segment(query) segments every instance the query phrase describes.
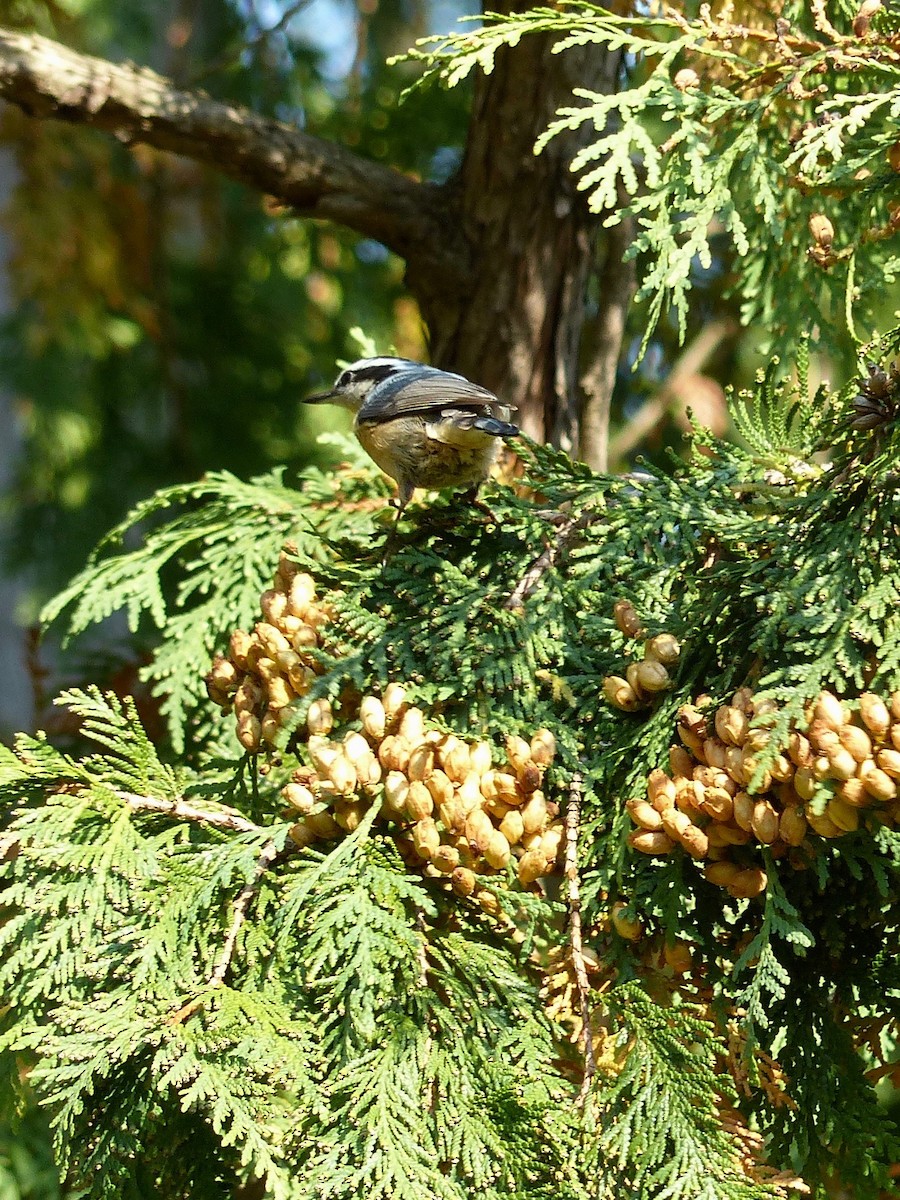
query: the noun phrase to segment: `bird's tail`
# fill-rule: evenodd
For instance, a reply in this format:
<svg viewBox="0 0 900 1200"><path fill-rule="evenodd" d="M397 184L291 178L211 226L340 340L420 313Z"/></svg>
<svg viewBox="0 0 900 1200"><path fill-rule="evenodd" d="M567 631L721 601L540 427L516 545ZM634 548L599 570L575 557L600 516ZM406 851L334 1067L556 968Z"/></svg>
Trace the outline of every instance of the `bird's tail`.
<svg viewBox="0 0 900 1200"><path fill-rule="evenodd" d="M473 423L471 427L493 436L504 438L517 436L520 431L516 425L488 416L478 416Z"/></svg>

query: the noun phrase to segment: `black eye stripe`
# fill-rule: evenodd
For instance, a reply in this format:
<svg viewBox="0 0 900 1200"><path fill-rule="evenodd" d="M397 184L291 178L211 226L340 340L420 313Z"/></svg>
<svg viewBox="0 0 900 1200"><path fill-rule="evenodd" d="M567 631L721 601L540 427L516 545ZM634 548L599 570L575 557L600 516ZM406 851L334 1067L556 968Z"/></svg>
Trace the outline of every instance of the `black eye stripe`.
<svg viewBox="0 0 900 1200"><path fill-rule="evenodd" d="M354 370L347 370L340 377L336 386L343 387L356 382L365 382L369 381L380 382L395 374L402 368L395 364L376 364Z"/></svg>

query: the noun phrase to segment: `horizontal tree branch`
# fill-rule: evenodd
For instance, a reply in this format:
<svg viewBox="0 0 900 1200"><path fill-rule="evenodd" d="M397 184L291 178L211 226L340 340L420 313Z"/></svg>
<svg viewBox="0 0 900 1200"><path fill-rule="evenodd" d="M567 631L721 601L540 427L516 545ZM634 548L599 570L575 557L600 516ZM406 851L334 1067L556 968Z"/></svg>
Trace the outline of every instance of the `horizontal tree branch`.
<svg viewBox="0 0 900 1200"><path fill-rule="evenodd" d="M235 810L225 806L219 805L210 809L198 806L182 799L170 800L136 794L115 789L115 794L126 803L132 812L151 812L177 820L189 821L212 826L233 832L254 834L263 832L263 828L248 820Z"/></svg>
<svg viewBox="0 0 900 1200"><path fill-rule="evenodd" d="M461 285L468 271L468 249L445 189L415 180L387 166L367 160L339 144L313 136L239 106L216 101L201 91L181 91L169 80L148 69L87 56L41 36L0 28L0 96L35 118L54 119L107 131L126 143L142 143L208 164L231 178L272 197L304 215L332 220L385 244L420 271L440 270L449 281Z"/></svg>

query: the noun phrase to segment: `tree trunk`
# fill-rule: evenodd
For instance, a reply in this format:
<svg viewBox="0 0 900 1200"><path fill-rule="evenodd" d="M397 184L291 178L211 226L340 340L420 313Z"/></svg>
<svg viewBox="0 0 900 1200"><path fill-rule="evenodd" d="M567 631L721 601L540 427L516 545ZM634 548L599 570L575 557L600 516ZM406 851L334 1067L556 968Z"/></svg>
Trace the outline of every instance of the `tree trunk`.
<svg viewBox="0 0 900 1200"><path fill-rule="evenodd" d="M604 466L605 419L629 293L628 272L609 272L592 325L604 334L589 355L582 350L586 285L596 258L598 218L590 213L569 169L574 154L594 134L591 126L558 137L536 158L533 144L578 87L605 93L615 88L622 57L591 43L553 55L551 37L532 34L498 53L492 74L478 77L464 160L458 177L446 186L427 185L305 132L193 91L181 90L154 72L81 55L38 35L0 29L0 95L31 115L102 128L127 142L144 143L191 157L279 200L296 212L339 222L387 245L407 261L407 280L429 327L433 362L462 372L518 407L518 422L529 435L576 453L595 468ZM509 10L526 7L526 0L504 0ZM578 385L584 367L586 388Z"/></svg>
<svg viewBox="0 0 900 1200"><path fill-rule="evenodd" d="M444 280L410 268L408 277L430 331L432 362L462 372L518 406L518 422L531 437L575 451L579 446L579 356L587 280L595 261L598 218L589 212L568 166L592 130L556 137L538 157L533 145L561 107L571 103L574 86L608 92L616 86L621 57L592 44L552 55L552 40L543 34L523 38L515 48L499 52L492 74L478 76L464 160L458 177L451 185L471 254L470 274L462 290L447 287ZM505 11L527 6L514 0Z"/></svg>

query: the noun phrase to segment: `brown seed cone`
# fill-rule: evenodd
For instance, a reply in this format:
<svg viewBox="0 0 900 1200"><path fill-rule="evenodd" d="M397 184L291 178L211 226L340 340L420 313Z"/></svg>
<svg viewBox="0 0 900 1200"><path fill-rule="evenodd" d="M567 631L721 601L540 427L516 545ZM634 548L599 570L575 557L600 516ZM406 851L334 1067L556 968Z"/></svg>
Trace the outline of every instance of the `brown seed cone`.
<svg viewBox="0 0 900 1200"><path fill-rule="evenodd" d="M411 781L423 782L428 778L435 766L435 747L424 741L412 749L409 756L406 772Z"/></svg>
<svg viewBox="0 0 900 1200"><path fill-rule="evenodd" d="M435 823L429 816L415 823L412 828L412 835L413 843L417 853L424 859L431 859L441 845L441 839Z"/></svg>
<svg viewBox="0 0 900 1200"><path fill-rule="evenodd" d="M527 886L546 874L549 868L546 858L539 848L527 851L518 861L517 868L517 874L520 884Z"/></svg>
<svg viewBox="0 0 900 1200"><path fill-rule="evenodd" d="M308 787L291 781L283 787L280 794L285 803L295 811L305 815L311 812L316 803L316 797Z"/></svg>
<svg viewBox="0 0 900 1200"><path fill-rule="evenodd" d="M509 763L515 773L525 765L531 762L531 751L530 744L522 738L516 735L509 735L506 739L506 751Z"/></svg>
<svg viewBox="0 0 900 1200"><path fill-rule="evenodd" d="M717 734L722 741L733 746L741 746L746 740L749 730L749 719L742 709L733 706L722 706L716 711L715 720L715 726Z"/></svg>
<svg viewBox="0 0 900 1200"><path fill-rule="evenodd" d="M686 830L692 827L692 822L687 814L676 808L671 808L661 814L662 827L666 834L674 841L681 841Z"/></svg>
<svg viewBox="0 0 900 1200"><path fill-rule="evenodd" d="M709 843L707 834L692 823L682 834L679 840L684 849L695 859L701 860L706 858L709 850Z"/></svg>
<svg viewBox="0 0 900 1200"><path fill-rule="evenodd" d="M467 897L472 895L476 889L477 879L473 871L469 868L460 866L454 869L451 875L451 885L454 892L461 897Z"/></svg>
<svg viewBox="0 0 900 1200"><path fill-rule="evenodd" d="M250 634L242 630L235 630L230 635L228 656L238 669L247 670L249 652L254 644Z"/></svg>
<svg viewBox="0 0 900 1200"><path fill-rule="evenodd" d="M488 864L497 869L501 869L509 863L511 856L510 844L500 830L494 830L490 836L483 850L483 855Z"/></svg>
<svg viewBox="0 0 900 1200"><path fill-rule="evenodd" d="M635 677L637 681L639 690L651 695L654 695L668 689L673 682L667 669L662 663L652 659L646 659L639 663L635 664ZM629 681L634 686L633 682L629 677Z"/></svg>
<svg viewBox="0 0 900 1200"><path fill-rule="evenodd" d="M553 761L556 751L556 739L550 730L542 728L538 730L533 734L530 744L531 755L534 762L539 766L546 767Z"/></svg>
<svg viewBox="0 0 900 1200"><path fill-rule="evenodd" d="M504 816L500 824L499 829L511 846L517 845L524 835L524 821L520 810L512 809Z"/></svg>
<svg viewBox="0 0 900 1200"><path fill-rule="evenodd" d="M623 711L630 712L635 711L641 706L642 700L628 680L619 676L607 676L603 681L603 693L608 703Z"/></svg>
<svg viewBox="0 0 900 1200"><path fill-rule="evenodd" d="M314 832L305 820L301 820L292 825L288 831L288 835L293 843L298 847L303 848L309 845L316 840L316 836Z"/></svg>
<svg viewBox="0 0 900 1200"><path fill-rule="evenodd" d="M789 734L788 747L788 755L796 767L810 767L814 758L812 748L808 738L795 729Z"/></svg>
<svg viewBox="0 0 900 1200"><path fill-rule="evenodd" d="M547 805L542 793L534 792L526 803L522 806L521 811L524 833L528 834L541 831L547 823L549 818L549 813Z"/></svg>
<svg viewBox="0 0 900 1200"><path fill-rule="evenodd" d="M467 816L464 827L465 837L473 851L478 854L483 854L485 848L490 841L495 831L491 820L483 810L476 808Z"/></svg>
<svg viewBox="0 0 900 1200"><path fill-rule="evenodd" d="M517 780L522 791L527 794L531 793L540 788L542 780L542 770L533 762L529 761L517 771Z"/></svg>
<svg viewBox="0 0 900 1200"><path fill-rule="evenodd" d="M730 860L724 859L708 864L704 869L704 877L710 882L719 887L729 887L741 869L737 864Z"/></svg>
<svg viewBox="0 0 900 1200"><path fill-rule="evenodd" d="M729 821L733 815L733 797L730 792L722 788L704 788L703 798L698 807L702 812L716 821L721 822Z"/></svg>
<svg viewBox="0 0 900 1200"><path fill-rule="evenodd" d="M686 704L681 707L678 714L678 724L680 728L688 729L698 737L705 740L709 735L706 718L696 705Z"/></svg>
<svg viewBox="0 0 900 1200"><path fill-rule="evenodd" d="M808 828L806 817L798 807L791 807L784 810L779 819L779 838L789 846L799 846L805 839Z"/></svg>
<svg viewBox="0 0 900 1200"><path fill-rule="evenodd" d="M701 811L701 806L705 797L705 790L702 784L693 780L680 778L675 781L676 797L676 805L679 810L691 817ZM666 811L662 807L659 811Z"/></svg>
<svg viewBox="0 0 900 1200"><path fill-rule="evenodd" d="M767 886L768 879L765 871L759 868L748 868L738 872L727 888L729 894L736 898L752 898L761 894Z"/></svg>
<svg viewBox="0 0 900 1200"><path fill-rule="evenodd" d="M622 599L615 602L613 606L613 614L615 622L618 628L625 636L635 638L640 636L643 631L640 619L634 606L630 600Z"/></svg>
<svg viewBox="0 0 900 1200"><path fill-rule="evenodd" d="M259 750L261 742L261 722L252 712L244 711L239 714L237 725L237 738L246 751L254 753Z"/></svg>
<svg viewBox="0 0 900 1200"><path fill-rule="evenodd" d="M755 803L755 798L746 792L742 791L733 796L733 816L735 824L741 829L747 832L751 832Z"/></svg>
<svg viewBox="0 0 900 1200"><path fill-rule="evenodd" d="M385 708L381 700L371 695L367 695L362 698L360 705L360 718L366 735L375 741L379 741L384 737L387 719Z"/></svg>
<svg viewBox="0 0 900 1200"><path fill-rule="evenodd" d="M813 831L823 837L831 839L839 837L843 835L844 831L837 826L826 813L817 814L810 811L806 814L809 825Z"/></svg>
<svg viewBox="0 0 900 1200"><path fill-rule="evenodd" d="M633 942L639 941L644 931L643 923L635 916L628 915L628 905L620 901L613 906L611 913L611 923L615 931L626 940Z"/></svg>
<svg viewBox="0 0 900 1200"><path fill-rule="evenodd" d="M886 736L890 727L890 714L886 705L878 696L872 693L863 693L860 697L860 716L863 722L874 738L879 741Z"/></svg>
<svg viewBox="0 0 900 1200"><path fill-rule="evenodd" d="M779 815L767 800L757 800L754 806L751 822L751 829L755 837L762 843L768 845L774 842L778 836L779 830Z"/></svg>
<svg viewBox="0 0 900 1200"><path fill-rule="evenodd" d="M698 765L693 772L693 779L702 784L704 788L721 788L733 796L739 789L733 780L725 770L712 766L706 766Z"/></svg>
<svg viewBox="0 0 900 1200"><path fill-rule="evenodd" d="M896 779L900 778L900 752L892 748L885 748L878 751L876 758L876 765L883 771L892 778Z"/></svg>
<svg viewBox="0 0 900 1200"><path fill-rule="evenodd" d="M897 783L885 771L873 765L869 770L860 773L864 789L874 801L882 802L896 798L897 794Z"/></svg>
<svg viewBox="0 0 900 1200"><path fill-rule="evenodd" d="M431 817L434 810L434 802L428 788L420 781L411 781L404 805L404 811L411 822L418 822Z"/></svg>
<svg viewBox="0 0 900 1200"><path fill-rule="evenodd" d="M341 828L330 811L322 811L309 814L305 817L305 821L313 830L317 838L327 840L337 836L341 832Z"/></svg>
<svg viewBox="0 0 900 1200"><path fill-rule="evenodd" d="M841 745L834 749L826 750L825 756L828 760L828 774L830 778L838 780L846 780L852 778L856 773L858 764L850 752Z"/></svg>
<svg viewBox="0 0 900 1200"><path fill-rule="evenodd" d="M864 729L853 725L844 725L839 734L840 742L843 748L849 752L857 763L861 763L873 756L873 750L872 739Z"/></svg>
<svg viewBox="0 0 900 1200"><path fill-rule="evenodd" d="M669 750L669 764L672 777L681 776L691 777L695 761L690 753L682 745L672 744Z"/></svg>
<svg viewBox="0 0 900 1200"><path fill-rule="evenodd" d="M352 832L357 829L367 811L368 805L359 801L337 800L333 810L334 819L341 829L347 832Z"/></svg>
<svg viewBox="0 0 900 1200"><path fill-rule="evenodd" d="M703 764L706 763L704 748L704 738L695 733L687 727L679 726L677 730L678 734L684 745L694 758L694 759Z"/></svg>
<svg viewBox="0 0 900 1200"><path fill-rule="evenodd" d="M727 760L727 756L729 747L717 737L710 737L703 740L704 758L709 767L720 770L724 770Z"/></svg>
<svg viewBox="0 0 900 1200"><path fill-rule="evenodd" d="M424 782L436 804L450 803L454 796L454 787L448 776L440 768L435 768Z"/></svg>
<svg viewBox="0 0 900 1200"><path fill-rule="evenodd" d="M663 831L655 831L635 830L628 835L628 844L634 849L642 853L653 855L666 855L674 848L675 843Z"/></svg>
<svg viewBox="0 0 900 1200"><path fill-rule="evenodd" d="M436 869L443 874L451 874L459 867L460 855L458 849L446 844L441 844L434 853L431 860Z"/></svg>
<svg viewBox="0 0 900 1200"><path fill-rule="evenodd" d="M680 975L686 974L691 968L693 964L693 956L689 944L677 938L673 945L665 944L663 950L663 954L666 965L672 969L675 974Z"/></svg>
<svg viewBox="0 0 900 1200"><path fill-rule="evenodd" d="M846 720L847 715L839 699L828 691L822 691L814 703L813 708L813 719L821 721L835 732L839 732Z"/></svg>
<svg viewBox="0 0 900 1200"><path fill-rule="evenodd" d="M626 803L626 807L633 821L642 828L648 830L657 830L662 829L662 818L659 811L645 801L632 799Z"/></svg>
<svg viewBox="0 0 900 1200"><path fill-rule="evenodd" d="M397 736L389 735L381 743L378 748L378 758L383 767L388 771L396 771L405 772L409 762L410 749L407 743Z"/></svg>
<svg viewBox="0 0 900 1200"><path fill-rule="evenodd" d="M675 783L660 769L656 768L651 771L648 777L647 784L648 798L653 807L661 811L674 805L677 792Z"/></svg>
<svg viewBox="0 0 900 1200"><path fill-rule="evenodd" d="M873 798L865 789L862 778L858 775L848 780L842 781L837 788L835 794L846 803L856 807L869 807L873 802Z"/></svg>
<svg viewBox="0 0 900 1200"><path fill-rule="evenodd" d="M645 660L655 661L666 667L671 667L677 663L681 652L681 647L677 638L668 633L661 633L645 642L644 650Z"/></svg>
<svg viewBox="0 0 900 1200"><path fill-rule="evenodd" d="M860 815L859 808L851 806L836 796L828 802L825 811L826 816L840 829L845 832L851 832L858 829Z"/></svg>
<svg viewBox="0 0 900 1200"><path fill-rule="evenodd" d="M390 723L401 716L404 709L406 694L405 686L395 682L391 682L385 688L382 697L382 702L388 723Z"/></svg>

